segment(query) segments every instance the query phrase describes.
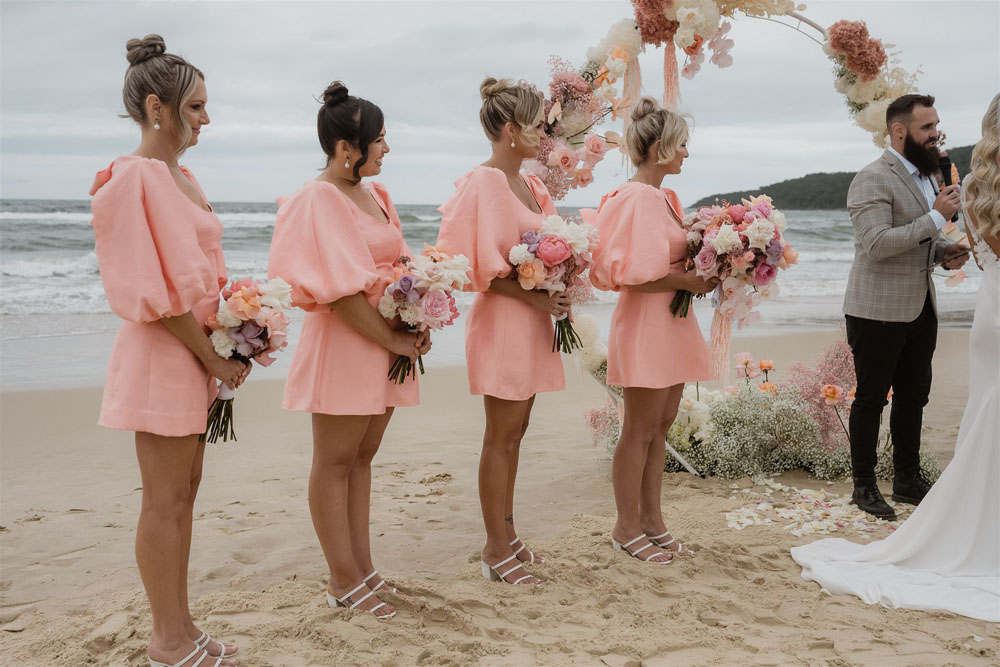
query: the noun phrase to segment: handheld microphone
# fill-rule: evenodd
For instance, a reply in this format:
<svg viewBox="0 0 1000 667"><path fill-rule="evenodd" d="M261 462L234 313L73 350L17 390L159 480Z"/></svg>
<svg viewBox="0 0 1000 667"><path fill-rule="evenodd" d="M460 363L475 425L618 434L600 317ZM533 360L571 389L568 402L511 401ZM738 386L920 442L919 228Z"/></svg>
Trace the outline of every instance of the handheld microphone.
<svg viewBox="0 0 1000 667"><path fill-rule="evenodd" d="M939 158L939 166L945 186L949 186L953 184L952 179L952 163L950 159L947 155L941 155ZM951 220L953 222L957 222L959 217L957 211Z"/></svg>

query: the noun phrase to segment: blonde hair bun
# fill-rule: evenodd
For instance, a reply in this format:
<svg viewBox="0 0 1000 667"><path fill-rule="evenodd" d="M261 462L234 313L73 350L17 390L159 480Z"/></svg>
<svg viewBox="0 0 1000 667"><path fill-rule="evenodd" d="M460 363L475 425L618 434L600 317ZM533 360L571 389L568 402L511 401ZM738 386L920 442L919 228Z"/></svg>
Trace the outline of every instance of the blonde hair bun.
<svg viewBox="0 0 1000 667"><path fill-rule="evenodd" d="M638 121L648 115L659 111L661 108L657 102L652 97L643 97L632 107L631 116L632 121Z"/></svg>
<svg viewBox="0 0 1000 667"><path fill-rule="evenodd" d="M128 40L126 47L126 57L131 66L137 65L150 59L161 55L166 52L165 41L159 34L149 34L141 39L135 38Z"/></svg>
<svg viewBox="0 0 1000 667"><path fill-rule="evenodd" d="M486 77L480 85L480 95L483 100L487 100L503 93L512 85L510 81L506 79L498 79L491 77Z"/></svg>

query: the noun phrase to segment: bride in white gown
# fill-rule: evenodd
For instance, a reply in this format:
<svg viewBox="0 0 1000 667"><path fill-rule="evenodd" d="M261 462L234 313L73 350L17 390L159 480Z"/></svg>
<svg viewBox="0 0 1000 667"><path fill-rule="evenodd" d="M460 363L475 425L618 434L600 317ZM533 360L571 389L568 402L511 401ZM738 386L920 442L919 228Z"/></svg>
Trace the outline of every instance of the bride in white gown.
<svg viewBox="0 0 1000 667"><path fill-rule="evenodd" d="M983 272L969 341L970 369L969 398L957 438L954 458L919 506L896 532L885 539L861 546L835 537L791 549L792 557L803 567L802 578L815 581L831 594L852 594L871 604L919 610L944 610L979 619L1000 623L1000 388L1000 211L1000 154L998 144L1000 95L995 96L983 121L983 137L973 151L972 171L963 184L963 210L975 257Z"/></svg>

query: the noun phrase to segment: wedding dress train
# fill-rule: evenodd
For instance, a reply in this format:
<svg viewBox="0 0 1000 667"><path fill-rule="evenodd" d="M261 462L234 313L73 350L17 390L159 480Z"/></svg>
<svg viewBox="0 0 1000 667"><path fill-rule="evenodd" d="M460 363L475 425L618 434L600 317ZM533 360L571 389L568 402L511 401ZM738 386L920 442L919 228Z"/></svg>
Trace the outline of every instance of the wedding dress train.
<svg viewBox="0 0 1000 667"><path fill-rule="evenodd" d="M969 398L957 438L954 458L919 506L895 533L882 540L863 545L832 537L791 549L792 558L803 568L802 578L815 581L831 594L852 594L871 604L919 610L944 610L987 621L1000 622L1000 389L1000 261L989 246L974 232L976 253L984 268L969 342L970 368Z"/></svg>

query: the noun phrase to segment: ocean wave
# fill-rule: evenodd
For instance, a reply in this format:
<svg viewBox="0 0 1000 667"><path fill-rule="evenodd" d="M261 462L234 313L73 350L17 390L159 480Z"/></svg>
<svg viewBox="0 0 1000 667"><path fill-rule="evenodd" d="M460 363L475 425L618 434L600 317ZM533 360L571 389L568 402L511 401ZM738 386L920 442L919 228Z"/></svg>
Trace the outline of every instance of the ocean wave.
<svg viewBox="0 0 1000 667"><path fill-rule="evenodd" d="M80 256L40 260L36 258L4 261L0 274L8 278L29 278L33 279L56 278L93 278L99 276L99 268L96 253L92 250L85 254Z"/></svg>
<svg viewBox="0 0 1000 667"><path fill-rule="evenodd" d="M0 216L0 221L7 223L29 223L33 225L44 224L64 224L68 222L89 224L92 217L91 212L76 212L56 211L48 212L26 211L1 211Z"/></svg>

